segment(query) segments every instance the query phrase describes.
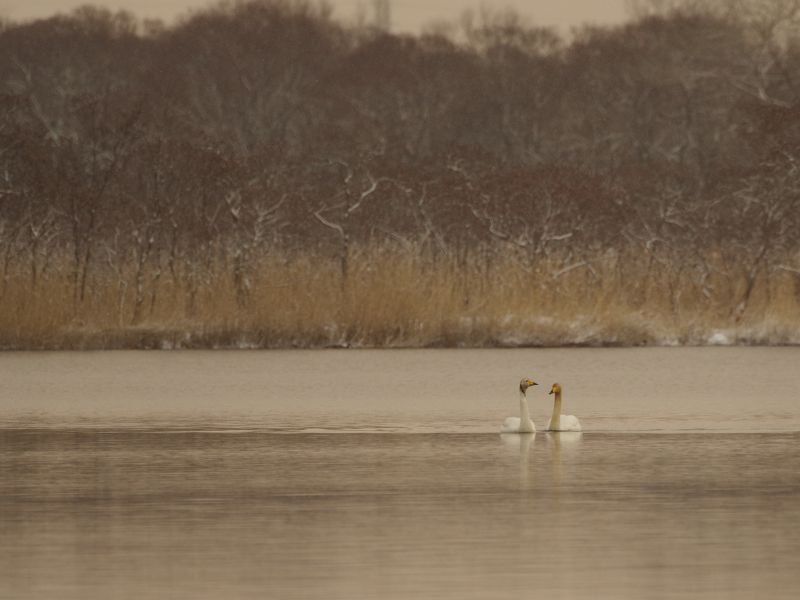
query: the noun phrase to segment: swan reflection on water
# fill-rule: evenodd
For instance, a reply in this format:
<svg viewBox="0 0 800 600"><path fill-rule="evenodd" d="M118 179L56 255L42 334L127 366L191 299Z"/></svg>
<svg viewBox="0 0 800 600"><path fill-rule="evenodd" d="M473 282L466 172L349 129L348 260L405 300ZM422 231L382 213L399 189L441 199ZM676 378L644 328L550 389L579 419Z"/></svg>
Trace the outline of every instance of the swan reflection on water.
<svg viewBox="0 0 800 600"><path fill-rule="evenodd" d="M502 442L505 447L513 451L517 451L519 458L519 480L521 489L527 489L532 486L533 474L529 466L529 460L530 448L536 437L536 433L501 433L500 437Z"/></svg>
<svg viewBox="0 0 800 600"><path fill-rule="evenodd" d="M549 445L553 448L554 452L560 454L561 449L570 450L579 447L584 433L575 431L549 431L544 434Z"/></svg>
<svg viewBox="0 0 800 600"><path fill-rule="evenodd" d="M576 450L581 444L583 433L577 432L556 431L547 433L546 438L550 451L551 457L553 486L557 489L560 487L562 478L562 452L569 453Z"/></svg>
<svg viewBox="0 0 800 600"><path fill-rule="evenodd" d="M519 452L520 458L527 457L531 445L536 437L536 433L519 434L501 433L500 438L503 444L507 449Z"/></svg>
<svg viewBox="0 0 800 600"><path fill-rule="evenodd" d="M548 454L538 454L541 462L550 462L551 481L548 485L558 488L561 483L563 473L562 458L567 460L570 455L578 450L581 444L583 433L579 432L545 432L544 441L548 450ZM526 434L501 434L500 439L505 448L516 453L518 457L520 489L531 489L535 478L535 467L531 464L535 449L536 432Z"/></svg>

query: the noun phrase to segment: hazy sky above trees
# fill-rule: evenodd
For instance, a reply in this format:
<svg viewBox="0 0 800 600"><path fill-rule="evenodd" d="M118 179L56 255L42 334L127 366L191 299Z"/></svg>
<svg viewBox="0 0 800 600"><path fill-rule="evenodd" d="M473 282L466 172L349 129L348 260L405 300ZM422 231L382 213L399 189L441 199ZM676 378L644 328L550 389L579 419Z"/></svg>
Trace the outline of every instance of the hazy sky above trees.
<svg viewBox="0 0 800 600"><path fill-rule="evenodd" d="M624 0L507 0L503 2L492 2L476 0L391 0L393 30L415 32L431 22L455 19L467 9L488 6L493 8L510 7L527 16L539 24L566 27L586 23L604 24L618 22L625 17ZM207 6L211 0L0 0L0 17L16 20L45 17L57 12L65 12L83 4L92 4L117 9L126 9L143 18L158 18L167 20L191 10ZM327 0L333 7L338 18L345 20L353 19L359 12L371 12L373 0Z"/></svg>

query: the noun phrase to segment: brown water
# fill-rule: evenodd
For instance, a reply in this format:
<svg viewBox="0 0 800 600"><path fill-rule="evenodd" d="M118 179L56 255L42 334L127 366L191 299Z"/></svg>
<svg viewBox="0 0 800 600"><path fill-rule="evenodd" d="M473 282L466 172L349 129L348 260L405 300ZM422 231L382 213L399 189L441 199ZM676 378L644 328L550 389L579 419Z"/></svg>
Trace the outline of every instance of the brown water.
<svg viewBox="0 0 800 600"><path fill-rule="evenodd" d="M800 351L792 348L641 349L637 350L579 350L22 353L0 355L0 599L211 598L669 598L795 598L800 588ZM564 384L564 409L581 417L584 434L497 435L503 417L517 413L516 384L522 376ZM551 409L546 389L536 388L530 399L534 419L542 429Z"/></svg>

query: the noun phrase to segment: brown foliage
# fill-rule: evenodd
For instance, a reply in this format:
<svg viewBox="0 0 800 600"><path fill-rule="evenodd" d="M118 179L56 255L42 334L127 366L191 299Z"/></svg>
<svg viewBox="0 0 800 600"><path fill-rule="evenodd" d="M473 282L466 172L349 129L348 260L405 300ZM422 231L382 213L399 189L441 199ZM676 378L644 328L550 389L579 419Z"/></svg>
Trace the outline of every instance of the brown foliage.
<svg viewBox="0 0 800 600"><path fill-rule="evenodd" d="M413 328L445 327L419 343L436 344L465 333L441 315L452 312L485 322L475 307L492 305L496 314L543 315L558 308L519 309L511 272L570 284L570 291L585 298L602 289L602 305L622 311L648 311L674 321L687 312L744 324L751 312L795 305L800 287L799 213L800 97L794 75L800 64L796 40L756 22L709 9L651 15L617 28L584 28L569 43L508 13L467 23L462 37L391 35L374 29L341 26L321 6L300 2L258 0L211 7L172 27L140 26L130 15L93 8L0 30L0 258L3 305L23 323L33 318L16 304L49 316L14 336L14 318L3 325L8 344L24 344L52 325L59 331L86 323L99 328L177 323L267 323L265 306L298 325L304 309L339 328L358 329L355 293L367 295L364 280L376 286L373 303L396 307L363 313L370 322L369 344L391 339L413 340ZM399 264L404 277L443 281L453 304L427 312L411 306L426 295L395 306L398 289L362 274L381 267L394 273ZM301 278L311 263L325 271L314 292L337 298L342 310L294 302L262 281ZM394 312L414 314L400 334L390 326ZM215 292L234 299L235 309L210 300ZM317 326L308 339L334 343ZM420 286L435 298L447 293L426 283ZM279 339L299 343L283 323ZM40 296L61 295L58 310ZM588 305L560 302L582 315ZM510 297L505 307L492 288Z"/></svg>

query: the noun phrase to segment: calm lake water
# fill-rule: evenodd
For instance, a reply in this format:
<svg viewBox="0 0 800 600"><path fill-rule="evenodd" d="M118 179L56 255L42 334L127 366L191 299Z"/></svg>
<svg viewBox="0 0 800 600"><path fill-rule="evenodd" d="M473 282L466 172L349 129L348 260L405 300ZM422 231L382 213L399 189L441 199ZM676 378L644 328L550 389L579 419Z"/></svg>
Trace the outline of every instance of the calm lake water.
<svg viewBox="0 0 800 600"><path fill-rule="evenodd" d="M800 349L788 348L656 349L19 353L0 354L0 599L225 598L313 599L404 598L796 598L800 590ZM518 414L517 384L524 375L543 384L528 393L532 416L542 430L550 414L549 384L558 380L564 386L564 411L581 417L583 434L498 435L503 418Z"/></svg>

